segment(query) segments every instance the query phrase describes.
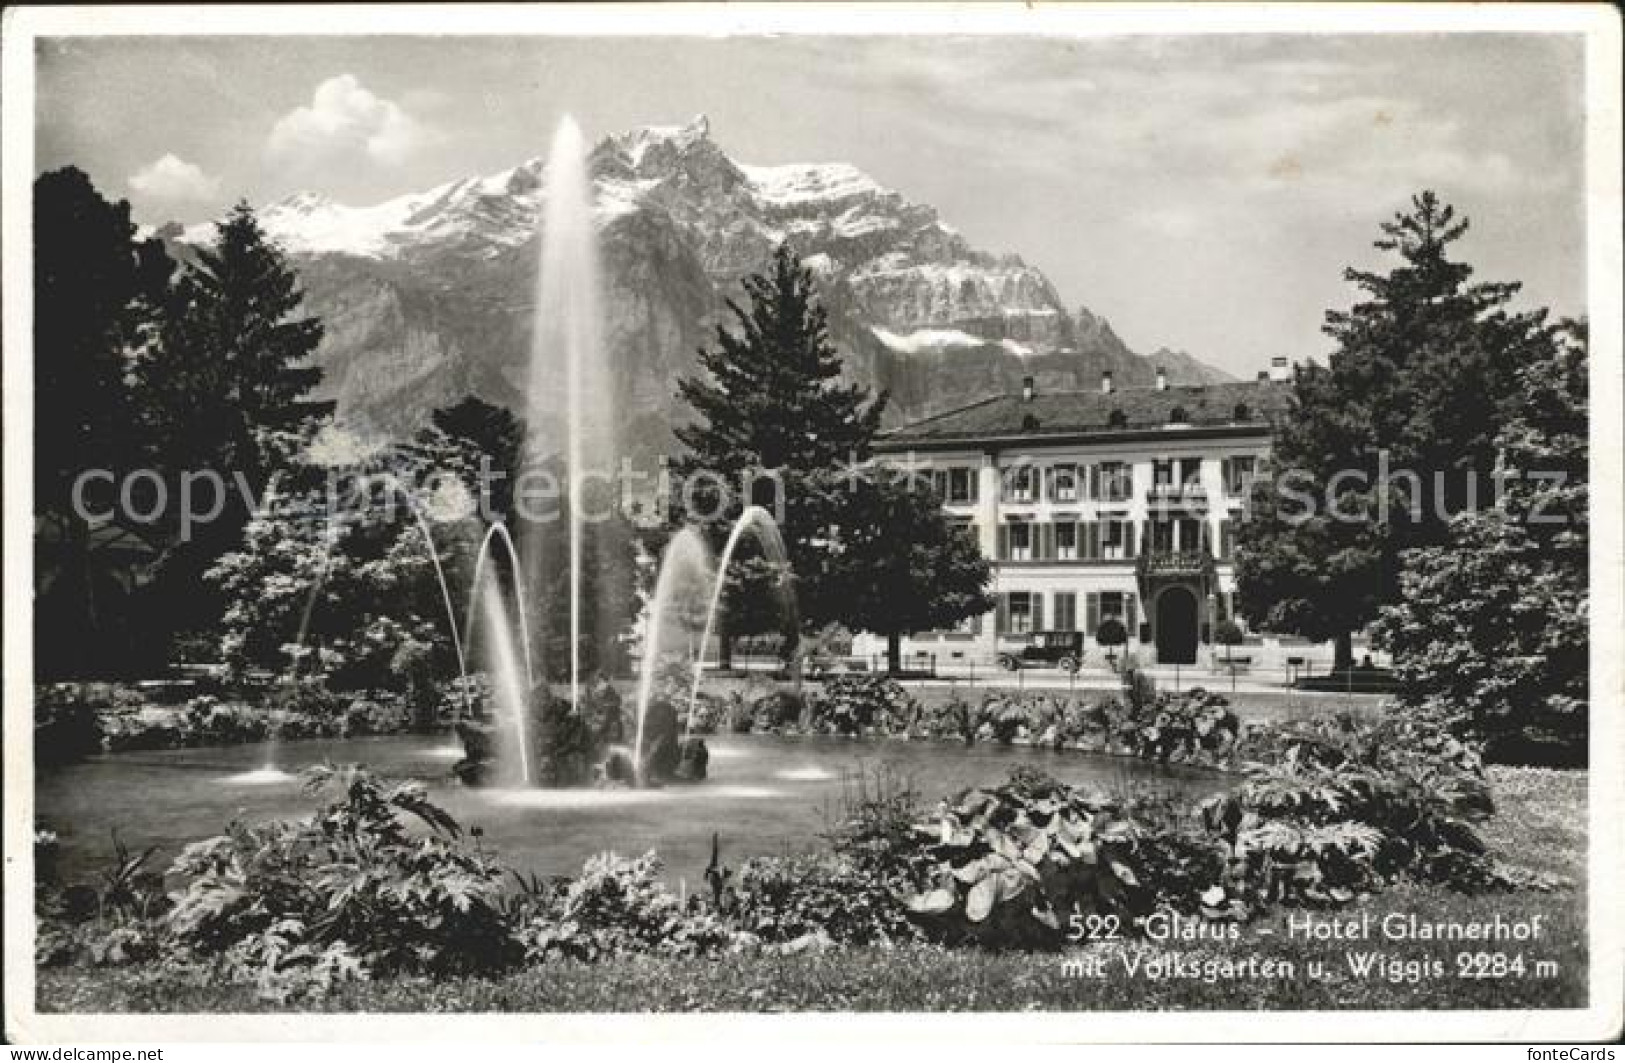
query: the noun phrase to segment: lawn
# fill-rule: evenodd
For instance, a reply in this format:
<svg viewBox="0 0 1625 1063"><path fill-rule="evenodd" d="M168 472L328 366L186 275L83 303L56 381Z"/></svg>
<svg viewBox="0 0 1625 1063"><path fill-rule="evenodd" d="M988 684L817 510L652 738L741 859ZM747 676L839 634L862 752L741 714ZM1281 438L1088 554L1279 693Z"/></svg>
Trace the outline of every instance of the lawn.
<svg viewBox="0 0 1625 1063"><path fill-rule="evenodd" d="M326 1011L795 1011L1337 1009L1443 1009L1578 1008L1586 1005L1586 772L1490 768L1500 810L1487 826L1487 841L1508 863L1526 870L1568 877L1575 886L1558 891L1469 896L1438 889L1398 887L1338 913L1312 913L1318 920L1398 913L1429 924L1543 917L1539 938L1523 942L1348 942L1289 940L1285 912L1242 928L1236 942L1098 942L1062 955L1003 954L929 947L840 949L789 956L748 955L708 961L638 958L593 964L554 964L495 979L366 983L345 987L313 1007ZM288 1010L255 997L252 987L197 984L149 969L40 969L37 1006L52 1012L124 1011L223 1012ZM1147 961L1171 953L1188 966L1208 961L1289 961L1293 977L1201 978L1181 976L1153 981L1143 975ZM1523 955L1524 976L1458 978L1457 954L1480 951ZM1417 961L1381 976L1355 977L1347 970L1346 952L1380 952L1393 961ZM1104 976L1081 975L1066 965L1100 958ZM1140 974L1124 974L1126 957L1141 956ZM1309 975L1309 963L1325 964L1318 977ZM1554 961L1557 969L1536 968L1537 961Z"/></svg>

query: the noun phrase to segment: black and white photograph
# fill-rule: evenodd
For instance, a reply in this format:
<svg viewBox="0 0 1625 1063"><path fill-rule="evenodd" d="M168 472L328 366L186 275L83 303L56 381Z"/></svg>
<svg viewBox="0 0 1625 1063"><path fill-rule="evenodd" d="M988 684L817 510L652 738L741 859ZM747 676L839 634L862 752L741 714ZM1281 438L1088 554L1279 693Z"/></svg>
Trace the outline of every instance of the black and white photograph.
<svg viewBox="0 0 1625 1063"><path fill-rule="evenodd" d="M1605 5L695 6L58 9L5 12L5 1024L8 1043L547 1036L571 1018L624 1034L695 1014L790 1031L1062 1041L1605 1041L1621 1035L1622 650L1619 12Z"/></svg>

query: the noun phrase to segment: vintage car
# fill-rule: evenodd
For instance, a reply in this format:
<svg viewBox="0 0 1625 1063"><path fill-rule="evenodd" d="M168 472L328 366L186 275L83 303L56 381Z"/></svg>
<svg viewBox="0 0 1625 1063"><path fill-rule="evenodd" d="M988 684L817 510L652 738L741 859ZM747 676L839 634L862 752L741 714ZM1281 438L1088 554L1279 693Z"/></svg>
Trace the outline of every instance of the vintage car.
<svg viewBox="0 0 1625 1063"><path fill-rule="evenodd" d="M999 665L1006 670L1013 671L1028 667L1054 666L1066 672L1077 672L1084 657L1084 635L1076 631L1042 631L1032 633L1028 642L1018 648L1013 648L999 652Z"/></svg>

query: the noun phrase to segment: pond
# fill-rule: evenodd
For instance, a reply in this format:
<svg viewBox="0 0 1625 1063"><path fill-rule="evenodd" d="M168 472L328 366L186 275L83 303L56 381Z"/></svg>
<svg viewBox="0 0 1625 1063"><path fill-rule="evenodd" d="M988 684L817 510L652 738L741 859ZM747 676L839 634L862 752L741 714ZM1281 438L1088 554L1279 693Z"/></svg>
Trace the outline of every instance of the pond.
<svg viewBox="0 0 1625 1063"><path fill-rule="evenodd" d="M1072 751L926 741L735 735L709 736L710 778L702 784L653 790L479 790L463 787L449 772L460 753L453 738L417 735L283 743L278 752L278 766L290 773L325 760L361 763L385 776L420 779L465 828L482 827L481 845L515 869L547 875L576 873L587 858L606 849L632 856L655 848L665 861L668 879L698 883L709 858L712 832L720 834L724 862L737 866L746 856L814 851L857 772L882 765L911 782L927 805L967 787L1001 783L1017 765L1031 765L1065 782L1119 792L1131 785L1171 790L1193 798L1225 787L1227 778L1216 773ZM248 745L106 755L39 773L36 817L61 837L59 869L68 882L93 878L113 853L112 831L133 850L158 845L155 867L164 868L185 843L217 834L233 818L250 822L307 815L325 799L304 792L296 776L259 773L268 756L265 746Z"/></svg>

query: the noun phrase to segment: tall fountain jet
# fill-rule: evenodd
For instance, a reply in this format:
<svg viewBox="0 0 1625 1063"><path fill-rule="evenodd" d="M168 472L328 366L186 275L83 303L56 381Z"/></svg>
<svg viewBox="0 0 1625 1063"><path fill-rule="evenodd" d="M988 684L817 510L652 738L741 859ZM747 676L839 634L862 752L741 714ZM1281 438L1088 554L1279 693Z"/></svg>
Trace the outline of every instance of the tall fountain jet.
<svg viewBox="0 0 1625 1063"><path fill-rule="evenodd" d="M603 513L608 503L588 501L589 484L607 491L617 458L612 393L615 383L604 345L594 211L594 192L581 130L568 116L560 124L552 143L546 173L546 201L541 220L540 251L527 396L530 456L555 455L562 458L567 504L562 515L567 543L570 700L575 706L583 682L582 638L593 630L594 618L585 612L583 569L586 562L587 513ZM521 551L531 568L527 575L532 587L542 587L540 538L558 529L532 525L522 538Z"/></svg>

